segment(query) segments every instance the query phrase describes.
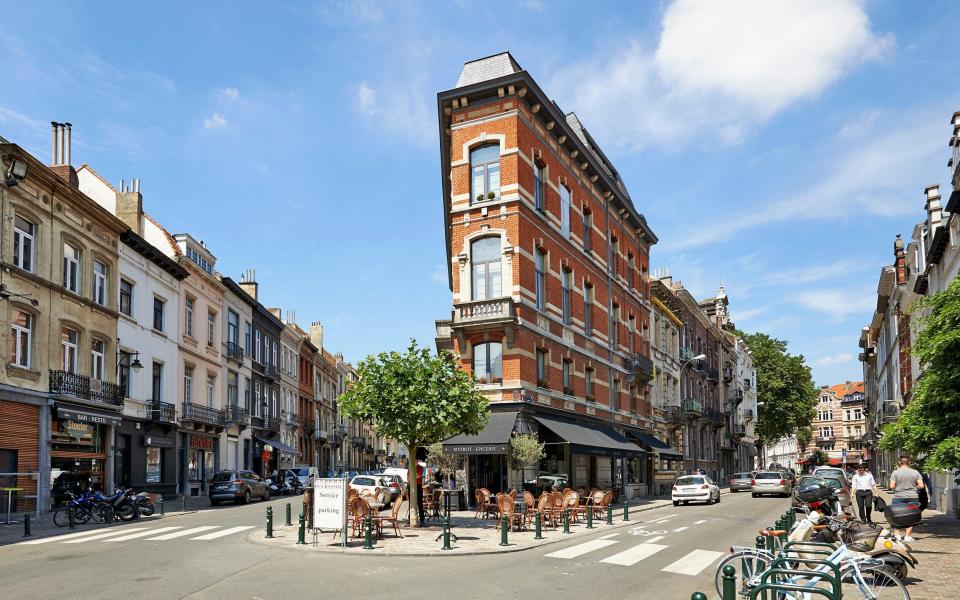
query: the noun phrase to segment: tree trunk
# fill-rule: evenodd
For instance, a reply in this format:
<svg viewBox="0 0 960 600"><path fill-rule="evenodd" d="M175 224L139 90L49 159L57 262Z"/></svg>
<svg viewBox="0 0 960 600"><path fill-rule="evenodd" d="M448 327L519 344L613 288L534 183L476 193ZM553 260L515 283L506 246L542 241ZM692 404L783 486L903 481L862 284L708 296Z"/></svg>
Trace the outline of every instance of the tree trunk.
<svg viewBox="0 0 960 600"><path fill-rule="evenodd" d="M411 527L415 528L420 526L419 519L419 514L417 509L419 492L417 482L417 468L418 464L417 455L417 445L407 444L409 458L408 463L408 502L409 522Z"/></svg>

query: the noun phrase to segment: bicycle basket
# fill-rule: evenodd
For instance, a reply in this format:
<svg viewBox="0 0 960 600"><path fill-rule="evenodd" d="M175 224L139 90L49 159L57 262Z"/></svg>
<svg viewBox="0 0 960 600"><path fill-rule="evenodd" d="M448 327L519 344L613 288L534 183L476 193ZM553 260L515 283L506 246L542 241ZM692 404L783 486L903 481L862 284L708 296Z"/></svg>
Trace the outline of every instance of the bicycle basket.
<svg viewBox="0 0 960 600"><path fill-rule="evenodd" d="M873 549L881 532L881 528L877 526L863 523L859 523L847 529L845 537L845 542L850 550L861 552L867 552Z"/></svg>

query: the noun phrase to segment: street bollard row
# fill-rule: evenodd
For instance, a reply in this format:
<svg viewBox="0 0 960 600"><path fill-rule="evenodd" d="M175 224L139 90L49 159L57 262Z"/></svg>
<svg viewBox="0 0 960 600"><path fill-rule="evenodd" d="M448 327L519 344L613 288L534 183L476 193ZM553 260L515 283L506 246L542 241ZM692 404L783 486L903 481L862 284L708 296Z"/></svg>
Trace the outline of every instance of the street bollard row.
<svg viewBox="0 0 960 600"><path fill-rule="evenodd" d="M723 568L722 581L722 600L737 600L736 581L736 570L732 565L728 565ZM707 600L707 595L701 592L696 592L691 595L691 600Z"/></svg>

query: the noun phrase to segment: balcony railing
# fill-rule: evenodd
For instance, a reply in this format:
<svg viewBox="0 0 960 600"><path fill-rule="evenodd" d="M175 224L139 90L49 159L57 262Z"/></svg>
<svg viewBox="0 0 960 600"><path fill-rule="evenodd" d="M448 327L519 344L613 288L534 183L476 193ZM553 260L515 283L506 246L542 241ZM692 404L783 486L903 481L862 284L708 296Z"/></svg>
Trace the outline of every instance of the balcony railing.
<svg viewBox="0 0 960 600"><path fill-rule="evenodd" d="M724 423L725 419L724 413L721 411L711 407L707 407L703 409L703 416L705 417L715 425L721 425Z"/></svg>
<svg viewBox="0 0 960 600"><path fill-rule="evenodd" d="M243 361L244 357L244 352L242 347L238 343L229 341L225 343L226 347L226 354L228 359L232 359L238 361Z"/></svg>
<svg viewBox="0 0 960 600"><path fill-rule="evenodd" d="M327 431L320 429L316 429L313 433L314 439L323 441L329 438Z"/></svg>
<svg viewBox="0 0 960 600"><path fill-rule="evenodd" d="M681 346L679 350L679 356L682 361L692 360L696 355L694 351L690 348Z"/></svg>
<svg viewBox="0 0 960 600"><path fill-rule="evenodd" d="M352 436L351 438L351 442L354 446L359 447L360 447L364 446L366 442L364 437L362 436Z"/></svg>
<svg viewBox="0 0 960 600"><path fill-rule="evenodd" d="M271 379L276 380L279 378L279 372L277 366L271 364L267 364L263 366L263 375Z"/></svg>
<svg viewBox="0 0 960 600"><path fill-rule="evenodd" d="M669 406L665 408L665 418L668 422L677 423L683 423L686 419L686 414L681 406Z"/></svg>
<svg viewBox="0 0 960 600"><path fill-rule="evenodd" d="M628 353L625 359L625 366L635 381L644 384L652 380L654 375L654 368L652 360L648 357L639 353Z"/></svg>
<svg viewBox="0 0 960 600"><path fill-rule="evenodd" d="M120 387L115 384L100 380L92 380L86 376L59 370L49 370L49 379L50 393L66 396L70 396L112 406L121 406L123 401Z"/></svg>
<svg viewBox="0 0 960 600"><path fill-rule="evenodd" d="M301 429L305 432L309 434L314 432L317 428L317 424L315 419L305 418L301 418L299 422Z"/></svg>
<svg viewBox="0 0 960 600"><path fill-rule="evenodd" d="M266 431L278 433L281 428L281 421L279 417L273 416L265 416L263 419L263 429Z"/></svg>
<svg viewBox="0 0 960 600"><path fill-rule="evenodd" d="M738 405L743 402L744 398L744 394L742 389L737 389L732 394L731 398L735 405Z"/></svg>
<svg viewBox="0 0 960 600"><path fill-rule="evenodd" d="M454 304L453 321L454 325L463 325L510 320L515 317L513 298L507 297L497 299L468 301Z"/></svg>
<svg viewBox="0 0 960 600"><path fill-rule="evenodd" d="M707 376L710 379L717 381L719 380L719 374L718 370L709 364L705 364L700 368Z"/></svg>
<svg viewBox="0 0 960 600"><path fill-rule="evenodd" d="M735 375L733 367L724 367L723 372L723 379L725 383L729 383L733 380Z"/></svg>
<svg viewBox="0 0 960 600"><path fill-rule="evenodd" d="M231 423L236 423L239 425L248 425L250 422L250 417L245 407L233 404L228 404L225 410L225 421Z"/></svg>
<svg viewBox="0 0 960 600"><path fill-rule="evenodd" d="M150 418L151 421L163 423L176 423L176 406L173 404L160 401L151 401Z"/></svg>
<svg viewBox="0 0 960 600"><path fill-rule="evenodd" d="M191 422L219 426L223 426L225 422L225 415L223 410L196 404L189 402L185 402L183 406L183 413L182 422Z"/></svg>
<svg viewBox="0 0 960 600"><path fill-rule="evenodd" d="M734 434L738 436L744 436L746 433L746 426L742 424L738 424L734 425L733 430Z"/></svg>
<svg viewBox="0 0 960 600"><path fill-rule="evenodd" d="M681 404L684 413L691 415L702 415L704 410L703 403L698 400L689 398L683 400Z"/></svg>

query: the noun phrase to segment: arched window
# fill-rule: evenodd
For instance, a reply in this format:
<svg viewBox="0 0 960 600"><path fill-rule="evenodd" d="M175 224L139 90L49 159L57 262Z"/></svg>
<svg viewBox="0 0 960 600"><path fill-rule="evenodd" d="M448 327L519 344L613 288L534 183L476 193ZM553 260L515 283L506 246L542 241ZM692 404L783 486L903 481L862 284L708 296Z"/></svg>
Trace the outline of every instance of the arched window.
<svg viewBox="0 0 960 600"><path fill-rule="evenodd" d="M479 383L499 383L502 379L502 348L500 342L484 342L473 345L473 372L475 377Z"/></svg>
<svg viewBox="0 0 960 600"><path fill-rule="evenodd" d="M475 241L471 245L472 281L472 300L480 300L501 297L501 265L500 260L501 242L499 237L486 237Z"/></svg>
<svg viewBox="0 0 960 600"><path fill-rule="evenodd" d="M491 144L475 148L470 152L471 176L471 199L477 202L495 198L499 195L500 183L500 144ZM489 198L492 193L493 198Z"/></svg>

